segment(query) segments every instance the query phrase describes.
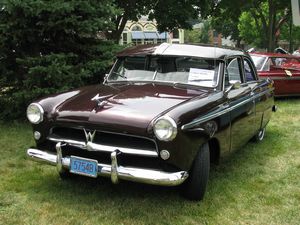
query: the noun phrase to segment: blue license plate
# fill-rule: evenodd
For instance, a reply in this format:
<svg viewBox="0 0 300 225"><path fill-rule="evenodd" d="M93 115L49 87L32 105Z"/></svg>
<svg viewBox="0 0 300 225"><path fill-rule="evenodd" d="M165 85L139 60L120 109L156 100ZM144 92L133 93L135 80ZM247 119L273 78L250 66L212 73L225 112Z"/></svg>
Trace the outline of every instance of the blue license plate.
<svg viewBox="0 0 300 225"><path fill-rule="evenodd" d="M87 159L79 157L71 156L70 159L70 172L73 173L86 176L93 177L97 177L98 165L98 164L97 160Z"/></svg>

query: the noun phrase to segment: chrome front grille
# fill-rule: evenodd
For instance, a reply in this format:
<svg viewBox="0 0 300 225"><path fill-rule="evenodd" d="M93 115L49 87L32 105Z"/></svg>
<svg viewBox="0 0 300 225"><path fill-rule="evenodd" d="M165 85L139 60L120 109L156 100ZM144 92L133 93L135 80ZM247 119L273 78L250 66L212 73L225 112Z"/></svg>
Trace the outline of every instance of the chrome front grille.
<svg viewBox="0 0 300 225"><path fill-rule="evenodd" d="M156 145L154 141L146 138L127 135L100 131L96 130L95 135L93 130L89 130L79 129L63 127L53 127L51 133L48 137L48 140L55 142L63 142L75 147L81 148L90 151L108 152L112 152L117 149L123 153L128 154L139 155L153 157L158 157Z"/></svg>

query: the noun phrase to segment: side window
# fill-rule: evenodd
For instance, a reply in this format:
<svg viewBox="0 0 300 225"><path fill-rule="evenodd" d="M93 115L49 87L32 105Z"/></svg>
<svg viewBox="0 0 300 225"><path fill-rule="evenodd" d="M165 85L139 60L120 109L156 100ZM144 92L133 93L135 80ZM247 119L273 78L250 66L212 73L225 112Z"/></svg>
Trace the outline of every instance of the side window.
<svg viewBox="0 0 300 225"><path fill-rule="evenodd" d="M253 67L252 67L250 62L246 59L242 60L244 61L244 70L245 78L246 82L250 82L256 80L255 78L255 74L253 70Z"/></svg>
<svg viewBox="0 0 300 225"><path fill-rule="evenodd" d="M240 59L238 58L231 58L227 60L227 62L225 74L225 86L228 86L230 81L238 81L242 82L241 75L242 74L240 68Z"/></svg>

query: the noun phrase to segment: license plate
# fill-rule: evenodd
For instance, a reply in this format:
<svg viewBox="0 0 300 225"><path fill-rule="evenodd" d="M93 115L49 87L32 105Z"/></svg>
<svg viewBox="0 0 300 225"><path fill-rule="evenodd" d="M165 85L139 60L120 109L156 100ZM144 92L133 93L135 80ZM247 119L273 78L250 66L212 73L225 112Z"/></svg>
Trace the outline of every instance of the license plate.
<svg viewBox="0 0 300 225"><path fill-rule="evenodd" d="M73 173L86 176L93 177L97 177L98 165L98 164L97 160L87 159L79 157L71 156L70 159L70 172Z"/></svg>

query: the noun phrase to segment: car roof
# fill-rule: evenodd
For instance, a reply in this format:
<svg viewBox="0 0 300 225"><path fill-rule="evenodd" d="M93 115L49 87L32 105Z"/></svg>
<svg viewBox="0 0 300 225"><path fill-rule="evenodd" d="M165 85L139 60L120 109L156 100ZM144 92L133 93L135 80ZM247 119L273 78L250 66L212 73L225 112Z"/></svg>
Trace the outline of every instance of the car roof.
<svg viewBox="0 0 300 225"><path fill-rule="evenodd" d="M299 59L299 56L292 55L288 54L275 53L265 52L253 52L255 53L251 53L249 54L255 56L270 57L274 57L289 58L295 58Z"/></svg>
<svg viewBox="0 0 300 225"><path fill-rule="evenodd" d="M131 56L153 55L174 56L189 56L205 58L219 59L223 59L228 56L237 55L248 55L247 53L241 50L232 48L224 47L219 47L203 45L179 44L175 44L163 43L156 45L139 45L134 47L128 48L122 51L117 54L118 57Z"/></svg>

